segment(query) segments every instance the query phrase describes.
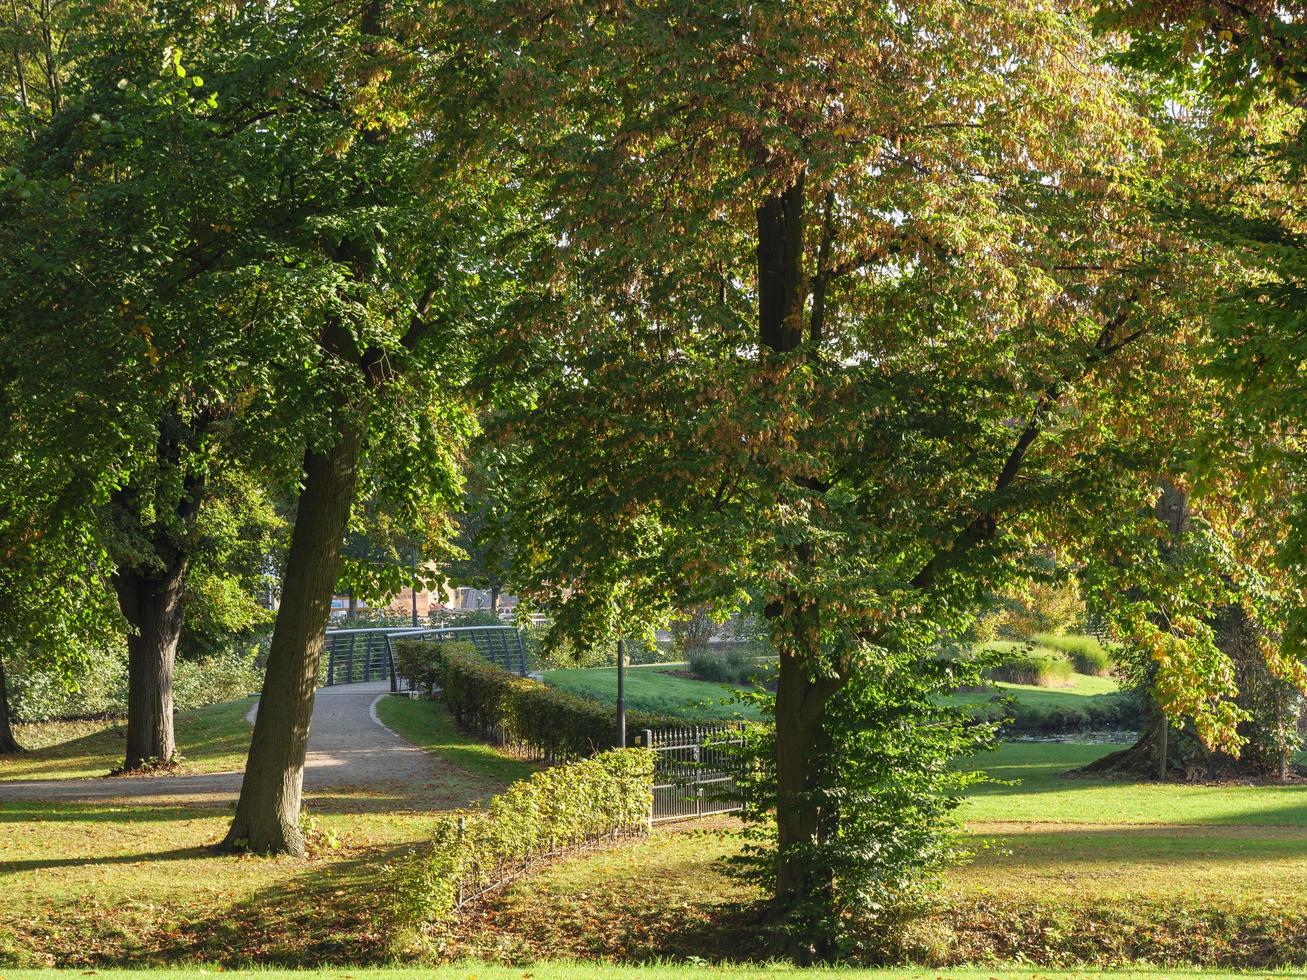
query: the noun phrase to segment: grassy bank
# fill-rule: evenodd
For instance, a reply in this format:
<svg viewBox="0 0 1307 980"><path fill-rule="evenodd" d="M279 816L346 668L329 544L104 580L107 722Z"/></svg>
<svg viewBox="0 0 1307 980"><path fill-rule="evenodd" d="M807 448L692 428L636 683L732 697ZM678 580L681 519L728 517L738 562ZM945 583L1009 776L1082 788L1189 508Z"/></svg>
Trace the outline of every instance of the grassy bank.
<svg viewBox="0 0 1307 980"><path fill-rule="evenodd" d="M754 706L738 703L724 703L736 693L736 688L729 685L676 676L664 664L628 668L626 675L625 697L628 708L635 711L703 719L757 718L758 714ZM541 678L549 685L604 702L616 703L616 668L577 668L544 671Z"/></svg>
<svg viewBox="0 0 1307 980"><path fill-rule="evenodd" d="M401 697L386 697L376 704L377 715L382 722L404 738L465 771L492 779L503 785L528 777L540 768L538 764L513 758L476 737L459 732L446 706L439 701Z"/></svg>
<svg viewBox="0 0 1307 980"><path fill-rule="evenodd" d="M122 764L126 733L125 723L118 720L85 722L51 722L16 726L16 739L28 750L16 756L0 757L0 780L60 779L103 776ZM175 721L176 742L182 761L179 773L196 773L241 770L244 766L252 729L245 719L256 699L246 698L179 713Z"/></svg>

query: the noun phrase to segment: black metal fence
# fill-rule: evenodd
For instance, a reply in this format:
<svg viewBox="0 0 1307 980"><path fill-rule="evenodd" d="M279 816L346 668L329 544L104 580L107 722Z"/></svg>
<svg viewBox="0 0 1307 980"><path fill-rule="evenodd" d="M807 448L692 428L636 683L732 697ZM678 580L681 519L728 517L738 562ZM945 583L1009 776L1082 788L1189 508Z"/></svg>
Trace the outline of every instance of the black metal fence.
<svg viewBox="0 0 1307 980"><path fill-rule="evenodd" d="M736 811L742 809L735 778L739 759L737 749L743 742L743 726L735 722L707 726L679 726L633 732L632 744L652 749L657 755L653 792L652 823L674 821Z"/></svg>
<svg viewBox="0 0 1307 980"><path fill-rule="evenodd" d="M481 656L501 667L523 676L527 673L526 647L521 633L514 626L473 626L471 627L330 629L326 631L324 649L326 666L322 684L326 686L389 679L391 692L399 692L407 682L396 675L394 663L394 643L407 639L470 642Z"/></svg>

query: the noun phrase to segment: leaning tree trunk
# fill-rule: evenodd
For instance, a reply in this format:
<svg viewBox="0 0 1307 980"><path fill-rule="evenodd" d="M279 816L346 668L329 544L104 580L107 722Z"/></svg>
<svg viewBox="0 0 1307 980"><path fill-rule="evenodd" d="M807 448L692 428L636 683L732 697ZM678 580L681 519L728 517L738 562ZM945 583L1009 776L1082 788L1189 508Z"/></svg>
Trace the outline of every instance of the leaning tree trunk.
<svg viewBox="0 0 1307 980"><path fill-rule="evenodd" d="M0 661L0 754L15 754L23 750L17 741L12 730L6 677L2 658Z"/></svg>
<svg viewBox="0 0 1307 980"><path fill-rule="evenodd" d="M335 444L327 453L306 452L303 483L286 566L282 603L277 616L249 756L234 820L223 845L227 849L302 855L306 846L299 824L304 766L324 635L340 564L341 552L357 482L363 432L357 424L342 425Z"/></svg>
<svg viewBox="0 0 1307 980"><path fill-rule="evenodd" d="M1126 776L1163 779L1184 769L1178 750L1179 742L1171 736L1169 721L1150 698L1150 709L1145 727L1136 742L1129 747L1113 752L1074 771L1086 775L1101 774L1118 774Z"/></svg>
<svg viewBox="0 0 1307 980"><path fill-rule="evenodd" d="M128 636L128 706L127 739L124 769L130 771L171 761L176 756L173 695L173 672L183 621L182 595L186 568L185 559L177 558L161 572L144 572L138 569L120 568L112 577L120 608L131 629Z"/></svg>

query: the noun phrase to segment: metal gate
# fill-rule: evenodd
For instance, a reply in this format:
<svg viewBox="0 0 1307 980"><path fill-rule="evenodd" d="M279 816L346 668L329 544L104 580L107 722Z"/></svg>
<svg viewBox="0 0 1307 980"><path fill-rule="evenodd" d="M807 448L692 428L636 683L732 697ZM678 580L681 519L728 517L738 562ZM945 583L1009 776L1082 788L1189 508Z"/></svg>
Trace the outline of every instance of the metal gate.
<svg viewBox="0 0 1307 980"><path fill-rule="evenodd" d="M324 686L388 679L392 692L401 691L407 683L395 673L394 645L398 640L415 639L469 642L483 658L503 668L523 676L527 673L526 649L521 633L514 626L472 626L474 627L328 629L325 636L326 668Z"/></svg>
<svg viewBox="0 0 1307 980"><path fill-rule="evenodd" d="M653 823L680 820L736 811L742 808L735 781L735 768L739 763L735 749L743 743L743 730L740 724L672 727L633 732L633 744L650 748L656 753L652 817Z"/></svg>

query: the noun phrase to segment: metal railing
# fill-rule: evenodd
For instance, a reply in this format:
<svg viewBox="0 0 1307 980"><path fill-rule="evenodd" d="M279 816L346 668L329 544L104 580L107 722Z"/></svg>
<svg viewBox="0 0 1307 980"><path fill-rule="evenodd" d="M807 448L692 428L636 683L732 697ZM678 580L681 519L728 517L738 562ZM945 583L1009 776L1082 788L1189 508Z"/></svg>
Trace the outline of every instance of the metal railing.
<svg viewBox="0 0 1307 980"><path fill-rule="evenodd" d="M651 819L653 823L690 819L707 815L739 811L742 807L736 787L735 774L738 758L735 748L743 744L743 730L740 724L726 723L720 725L671 727L633 732L632 744L652 749L656 756Z"/></svg>
<svg viewBox="0 0 1307 980"><path fill-rule="evenodd" d="M469 627L382 627L327 630L325 638L326 668L324 686L389 679L391 692L403 691L407 682L396 674L394 643L405 639L428 639L436 641L459 641L471 643L479 655L501 667L523 676L527 673L526 648L521 633L513 626L473 626Z"/></svg>

